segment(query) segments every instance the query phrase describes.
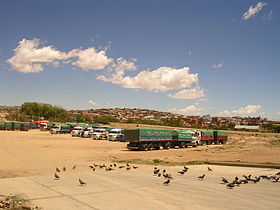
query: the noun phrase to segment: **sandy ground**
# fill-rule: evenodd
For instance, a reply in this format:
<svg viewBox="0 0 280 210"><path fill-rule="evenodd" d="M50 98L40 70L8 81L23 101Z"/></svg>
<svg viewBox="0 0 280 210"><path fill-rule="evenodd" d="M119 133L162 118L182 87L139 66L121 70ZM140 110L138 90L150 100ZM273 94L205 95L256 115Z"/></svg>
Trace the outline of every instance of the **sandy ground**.
<svg viewBox="0 0 280 210"><path fill-rule="evenodd" d="M53 135L48 132L42 132L38 130L31 130L27 132L13 131L0 131L0 177L8 177L38 175L43 175L52 172L54 167L71 167L74 165L87 165L94 162L99 163L103 163L116 162L122 160L152 160L157 159L165 161L174 162L201 161L209 160L230 161L238 161L264 163L268 162L273 163L280 163L280 145L270 143L280 139L278 135L272 135L256 134L248 135L232 134L229 138L229 142L225 145L219 145L201 146L196 148L176 149L153 151L130 151L126 149L126 143L119 142L101 141L97 141L86 138L73 137L69 134L61 134Z"/></svg>
<svg viewBox="0 0 280 210"><path fill-rule="evenodd" d="M275 134L246 134L234 133L230 135L228 144L222 145L201 146L196 148L176 149L153 151L128 151L124 142L95 141L87 138L72 137L68 134L53 135L48 132L43 132L36 130L31 130L27 132L13 131L0 131L0 189L0 194L20 194L34 204L45 209L170 209L280 209L279 195L280 191L279 184L264 180L256 184L251 183L229 190L225 185L219 184L222 176L231 180L236 176L241 177L242 174L252 174L252 176L267 175L273 175L280 170L268 169L217 166L210 166L215 171L209 172L206 165L189 166L190 170L183 177L177 173L183 166L157 166L165 169L175 177L168 186L163 186L164 178L152 176L153 165L138 164L139 168L135 170L116 169L110 172L97 168L94 173L87 166L94 163L101 164L110 164L114 162L120 165L119 161L134 160L151 161L155 159L172 162L181 162L205 160L260 162L280 163L280 148L278 142L279 136ZM66 172L60 172L61 180L53 180L54 172L56 167L61 168L66 166ZM82 187L78 185L78 177L88 182L86 186ZM196 176L206 174L205 180L199 181ZM77 165L76 170L72 169L73 165Z"/></svg>

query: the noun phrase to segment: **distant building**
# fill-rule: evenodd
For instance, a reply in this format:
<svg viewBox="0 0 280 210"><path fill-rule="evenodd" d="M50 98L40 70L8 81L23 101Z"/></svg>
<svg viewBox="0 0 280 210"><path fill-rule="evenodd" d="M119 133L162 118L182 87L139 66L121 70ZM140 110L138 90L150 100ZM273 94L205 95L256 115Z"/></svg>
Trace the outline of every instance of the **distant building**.
<svg viewBox="0 0 280 210"><path fill-rule="evenodd" d="M245 125L237 125L233 128L238 129L254 130L259 130L259 126L255 126Z"/></svg>

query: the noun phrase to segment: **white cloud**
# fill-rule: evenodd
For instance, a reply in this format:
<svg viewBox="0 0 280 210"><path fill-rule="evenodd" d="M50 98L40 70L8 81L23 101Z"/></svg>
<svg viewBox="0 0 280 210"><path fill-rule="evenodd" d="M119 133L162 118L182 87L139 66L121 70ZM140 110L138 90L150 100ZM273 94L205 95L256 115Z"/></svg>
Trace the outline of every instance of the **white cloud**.
<svg viewBox="0 0 280 210"><path fill-rule="evenodd" d="M112 59L107 57L105 54L106 54L104 50L97 52L97 50L93 48L89 48L84 50L79 49L75 49L69 52L68 55L70 58L73 57L77 57L79 58L75 61L71 63L81 68L86 71L91 70L100 70L105 68L108 64L112 62Z"/></svg>
<svg viewBox="0 0 280 210"><path fill-rule="evenodd" d="M124 71L128 69L135 70L133 62L128 64L124 59L123 61L125 65L117 65L114 69L115 72L113 73L111 78L106 77L102 75L97 77L97 79L109 82L120 85L125 88L146 89L153 91L159 91L178 90L184 88L190 88L193 84L197 84L199 82L198 78L198 74L191 74L189 71L189 67L185 67L180 69L177 69L169 67L161 67L155 70L151 71L143 71L133 77L128 76L124 76Z"/></svg>
<svg viewBox="0 0 280 210"><path fill-rule="evenodd" d="M263 7L267 5L267 3L262 2L258 2L256 6L254 7L255 6L250 6L250 7L243 15L242 19L244 20L248 20L250 18L256 16L254 15L261 11Z"/></svg>
<svg viewBox="0 0 280 210"><path fill-rule="evenodd" d="M222 63L220 64L215 64L211 67L217 69L218 69L223 67L225 65Z"/></svg>
<svg viewBox="0 0 280 210"><path fill-rule="evenodd" d="M92 100L89 100L88 103L89 104L94 106L98 104L94 101Z"/></svg>
<svg viewBox="0 0 280 210"><path fill-rule="evenodd" d="M168 94L169 97L179 99L195 99L200 98L204 96L205 96L204 91L200 86L196 86L196 87L189 89L185 89L181 90L174 94Z"/></svg>
<svg viewBox="0 0 280 210"><path fill-rule="evenodd" d="M14 49L15 55L6 61L12 66L12 69L22 73L34 73L42 71L43 69L42 65L38 63L52 63L57 60L61 60L67 58L66 54L58 50L57 50L51 46L41 47L43 48L38 48L39 44L40 44L40 40L38 39L28 40L24 39L19 42L18 48Z"/></svg>
<svg viewBox="0 0 280 210"><path fill-rule="evenodd" d="M35 39L31 40L22 39L17 47L14 51L15 52L14 56L8 59L7 62L11 65L12 69L22 73L35 73L40 72L44 69L42 64L46 64L50 63L57 67L60 63L59 61L63 61L65 63L70 63L79 67L85 70L101 70L113 60L105 55L105 51L102 50L98 52L93 48L89 48L85 50L78 49L74 49L68 53L60 51L51 46L46 46L39 48L39 45L43 43L39 39ZM67 60L71 58L77 58L76 61Z"/></svg>
<svg viewBox="0 0 280 210"><path fill-rule="evenodd" d="M192 51L188 51L188 55L192 55Z"/></svg>
<svg viewBox="0 0 280 210"><path fill-rule="evenodd" d="M223 116L252 116L256 114L257 114L257 112L261 109L261 105L248 105L245 107L241 107L240 109L231 111L226 110L222 112L218 113L218 115Z"/></svg>
<svg viewBox="0 0 280 210"><path fill-rule="evenodd" d="M191 115L201 115L201 112L200 111L204 109L202 108L196 107L195 105L192 105L188 106L182 109L175 109L174 111L180 114Z"/></svg>

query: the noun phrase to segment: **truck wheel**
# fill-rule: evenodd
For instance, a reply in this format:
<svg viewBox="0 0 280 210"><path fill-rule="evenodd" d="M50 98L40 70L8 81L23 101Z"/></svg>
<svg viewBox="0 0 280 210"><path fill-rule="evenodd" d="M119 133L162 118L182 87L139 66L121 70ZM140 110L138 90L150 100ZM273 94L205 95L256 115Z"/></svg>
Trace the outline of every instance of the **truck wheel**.
<svg viewBox="0 0 280 210"><path fill-rule="evenodd" d="M144 144L143 146L143 150L146 151L148 151L148 144Z"/></svg>
<svg viewBox="0 0 280 210"><path fill-rule="evenodd" d="M185 142L181 142L180 147L182 148L186 148L186 143Z"/></svg>
<svg viewBox="0 0 280 210"><path fill-rule="evenodd" d="M100 135L99 140L102 140L102 137Z"/></svg>
<svg viewBox="0 0 280 210"><path fill-rule="evenodd" d="M148 146L148 150L152 150L153 148L153 144L151 142Z"/></svg>
<svg viewBox="0 0 280 210"><path fill-rule="evenodd" d="M170 149L171 145L170 141L169 143L168 141L166 144L165 142L164 149Z"/></svg>

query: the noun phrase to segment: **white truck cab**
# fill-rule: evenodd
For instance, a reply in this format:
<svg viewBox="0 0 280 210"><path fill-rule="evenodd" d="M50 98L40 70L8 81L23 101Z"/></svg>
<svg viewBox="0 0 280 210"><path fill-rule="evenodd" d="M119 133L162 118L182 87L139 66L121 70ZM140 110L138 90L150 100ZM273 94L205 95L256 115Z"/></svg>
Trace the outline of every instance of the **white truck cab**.
<svg viewBox="0 0 280 210"><path fill-rule="evenodd" d="M72 137L78 137L80 132L85 128L78 126L76 126L76 128L75 126L71 132Z"/></svg>
<svg viewBox="0 0 280 210"><path fill-rule="evenodd" d="M119 128L113 128L115 129L111 129L109 132L108 136L108 140L113 141L118 141L122 140L124 135L123 132L124 132L123 129Z"/></svg>
<svg viewBox="0 0 280 210"><path fill-rule="evenodd" d="M108 131L104 128L95 128L93 131L92 137L94 140L98 140L107 139L108 133Z"/></svg>

